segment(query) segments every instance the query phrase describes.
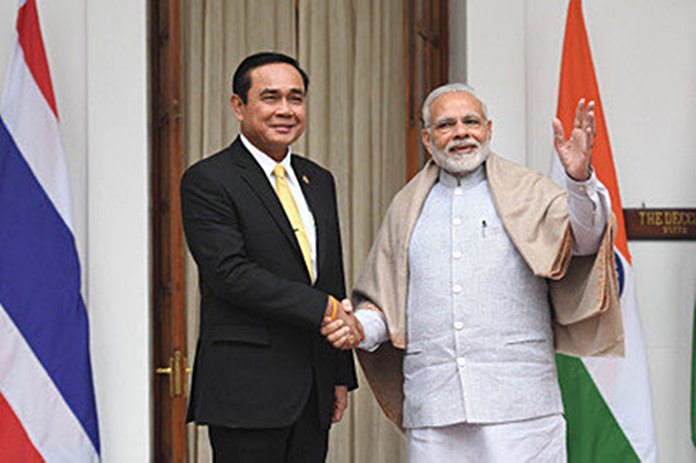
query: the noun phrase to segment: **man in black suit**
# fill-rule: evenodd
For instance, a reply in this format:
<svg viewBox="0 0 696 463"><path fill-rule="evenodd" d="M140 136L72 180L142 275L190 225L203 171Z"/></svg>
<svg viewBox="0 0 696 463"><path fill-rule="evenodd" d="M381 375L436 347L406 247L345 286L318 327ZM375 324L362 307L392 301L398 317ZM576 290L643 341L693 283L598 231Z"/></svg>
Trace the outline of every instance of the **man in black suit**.
<svg viewBox="0 0 696 463"><path fill-rule="evenodd" d="M215 461L260 463L323 462L326 457L329 425L340 420L347 403L347 391L357 387L352 355L333 349L320 333L321 324L337 317L345 322L346 335L361 338L350 315L338 301L346 297L334 179L330 173L313 162L290 153L289 145L301 135L305 126L305 98L309 79L294 59L278 53L260 53L247 57L234 73L231 103L242 133L228 148L191 166L184 174L181 185L183 221L187 242L199 269L201 301L201 322L194 369L188 420L208 425Z"/></svg>

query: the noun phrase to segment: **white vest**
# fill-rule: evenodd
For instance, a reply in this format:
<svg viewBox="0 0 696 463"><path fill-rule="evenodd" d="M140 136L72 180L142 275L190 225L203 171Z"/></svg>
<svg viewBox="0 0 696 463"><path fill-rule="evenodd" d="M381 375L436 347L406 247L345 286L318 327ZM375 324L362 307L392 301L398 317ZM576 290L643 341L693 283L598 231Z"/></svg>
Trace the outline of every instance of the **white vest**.
<svg viewBox="0 0 696 463"><path fill-rule="evenodd" d="M442 171L426 200L412 235L409 248L409 289L407 303L407 349L404 361L404 427L409 428L447 425L464 422L477 423L501 423L563 412L556 371L547 284L545 280L534 275L507 236L494 206L483 167L479 169L459 180Z"/></svg>

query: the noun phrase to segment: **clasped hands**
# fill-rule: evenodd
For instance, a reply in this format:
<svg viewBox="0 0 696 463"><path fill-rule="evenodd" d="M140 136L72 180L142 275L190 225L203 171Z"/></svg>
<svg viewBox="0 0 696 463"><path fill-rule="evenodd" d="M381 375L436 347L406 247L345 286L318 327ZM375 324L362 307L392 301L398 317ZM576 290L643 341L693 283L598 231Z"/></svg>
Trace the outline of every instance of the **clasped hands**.
<svg viewBox="0 0 696 463"><path fill-rule="evenodd" d="M345 350L356 348L364 338L364 332L361 324L353 312L352 302L348 299L345 299L340 302L330 296L321 328L321 333L334 348Z"/></svg>

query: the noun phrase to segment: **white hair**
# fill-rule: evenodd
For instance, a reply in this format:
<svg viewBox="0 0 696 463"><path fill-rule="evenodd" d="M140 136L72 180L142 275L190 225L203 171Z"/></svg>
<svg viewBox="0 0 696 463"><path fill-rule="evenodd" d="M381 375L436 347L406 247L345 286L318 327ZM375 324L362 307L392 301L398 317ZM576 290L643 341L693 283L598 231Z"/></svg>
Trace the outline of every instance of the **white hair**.
<svg viewBox="0 0 696 463"><path fill-rule="evenodd" d="M429 93L424 102L422 108L422 114L424 127L429 130L431 124L430 117L430 107L435 100L444 94L462 92L470 94L480 102L483 112L482 116L487 122L488 118L488 113L486 105L479 97L474 89L470 86L466 84L456 82L458 83L449 83L436 88Z"/></svg>

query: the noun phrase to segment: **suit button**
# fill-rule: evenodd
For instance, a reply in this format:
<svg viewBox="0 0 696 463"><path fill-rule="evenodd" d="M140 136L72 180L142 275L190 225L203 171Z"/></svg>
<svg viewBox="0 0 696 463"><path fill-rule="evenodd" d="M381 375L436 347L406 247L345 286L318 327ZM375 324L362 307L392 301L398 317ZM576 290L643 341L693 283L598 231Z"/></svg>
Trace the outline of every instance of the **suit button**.
<svg viewBox="0 0 696 463"><path fill-rule="evenodd" d="M458 284L455 284L452 289L455 294L457 294L461 292L462 291L462 287Z"/></svg>
<svg viewBox="0 0 696 463"><path fill-rule="evenodd" d="M461 220L459 217L455 217L452 221L453 225L457 226L461 224L462 221Z"/></svg>
<svg viewBox="0 0 696 463"><path fill-rule="evenodd" d="M463 322L459 321L458 321L454 323L454 328L457 330L462 330L464 326Z"/></svg>
<svg viewBox="0 0 696 463"><path fill-rule="evenodd" d="M463 357L461 357L457 359L457 362L458 366L462 367L465 366L466 361L465 360Z"/></svg>

